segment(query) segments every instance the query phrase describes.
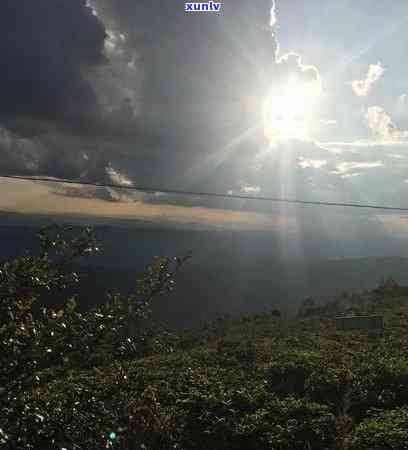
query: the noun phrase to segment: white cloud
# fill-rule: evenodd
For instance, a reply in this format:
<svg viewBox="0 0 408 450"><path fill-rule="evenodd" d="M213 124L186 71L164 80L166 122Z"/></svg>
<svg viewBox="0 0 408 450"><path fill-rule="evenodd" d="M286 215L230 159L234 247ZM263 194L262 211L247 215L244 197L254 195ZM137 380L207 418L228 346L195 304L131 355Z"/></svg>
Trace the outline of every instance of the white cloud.
<svg viewBox="0 0 408 450"><path fill-rule="evenodd" d="M382 140L355 140L357 141L343 142L315 142L318 147L334 153L341 153L345 151L356 152L356 148L384 147L391 146L404 146L408 145L408 142L404 141Z"/></svg>
<svg viewBox="0 0 408 450"><path fill-rule="evenodd" d="M346 151L354 153L356 151L352 148L348 148L348 147L352 147L350 143L334 142L329 142L325 143L317 141L315 143L318 148L334 154L340 154ZM342 148L342 147L346 147L346 148Z"/></svg>
<svg viewBox="0 0 408 450"><path fill-rule="evenodd" d="M286 53L280 56L280 45L278 40L275 35L276 50L275 57L276 64L286 64L289 70L291 69L300 70L301 73L310 84L310 88L314 90L316 95L320 95L322 92L322 78L319 69L313 65L303 63L302 57L299 53L292 51ZM272 0L270 23L271 28L273 29L277 23L276 5L276 1ZM312 73L313 77L309 77ZM311 81L310 78L314 78Z"/></svg>
<svg viewBox="0 0 408 450"><path fill-rule="evenodd" d="M143 201L146 196L144 193L134 192L129 191L125 192L121 190L109 188L107 188L108 194L109 192L110 198L114 201L124 203L134 203L139 201ZM93 198L97 197L98 196L94 195Z"/></svg>
<svg viewBox="0 0 408 450"><path fill-rule="evenodd" d="M243 193L259 193L261 192L261 188L259 186L243 185L242 187L241 185L240 191Z"/></svg>
<svg viewBox="0 0 408 450"><path fill-rule="evenodd" d="M401 140L408 138L408 131L399 130L397 126L393 122L391 117L382 107L378 106L369 107L365 116L369 127L374 133L378 137L384 140L392 141L396 141Z"/></svg>
<svg viewBox="0 0 408 450"><path fill-rule="evenodd" d="M124 45L126 41L126 38L125 34L109 29L106 30L107 37L105 40L105 50L109 57L113 54L113 55L118 56L122 56L124 53Z"/></svg>
<svg viewBox="0 0 408 450"><path fill-rule="evenodd" d="M337 120L331 119L321 119L320 122L322 125L335 125L337 124Z"/></svg>
<svg viewBox="0 0 408 450"><path fill-rule="evenodd" d="M275 0L272 0L271 12L270 19L270 26L272 27L277 23L276 10L276 5Z"/></svg>
<svg viewBox="0 0 408 450"><path fill-rule="evenodd" d="M355 172L353 173L347 173L343 175L342 174L342 178L349 178L356 177L361 175L361 172Z"/></svg>
<svg viewBox="0 0 408 450"><path fill-rule="evenodd" d="M318 169L328 164L328 161L324 160L310 159L308 159L301 157L299 159L299 166L304 169L309 168Z"/></svg>
<svg viewBox="0 0 408 450"><path fill-rule="evenodd" d="M97 16L98 16L98 14L95 8L90 1L91 0L87 0L86 3L86 7L90 8L92 12L92 15Z"/></svg>
<svg viewBox="0 0 408 450"><path fill-rule="evenodd" d="M370 64L369 66L367 75L365 80L356 80L352 81L352 88L355 95L360 97L367 96L372 89L375 83L380 80L385 71L385 69L379 61L377 64Z"/></svg>
<svg viewBox="0 0 408 450"><path fill-rule="evenodd" d="M316 66L303 63L302 57L299 53L293 52L289 52L281 56L277 55L276 60L278 64L286 63L289 67L292 65L292 61L295 61L295 64L302 74L304 74L308 81L310 82L309 76L313 73L313 79L309 87L314 90L316 95L320 95L322 92L322 80L319 69Z"/></svg>
<svg viewBox="0 0 408 450"><path fill-rule="evenodd" d="M111 180L113 182L112 183L125 186L133 186L133 182L127 177L124 175L120 173L111 166L110 166L105 169L107 174Z"/></svg>
<svg viewBox="0 0 408 450"><path fill-rule="evenodd" d="M353 161L349 162L343 162L336 165L336 170L332 171L331 173L333 174L346 176L347 173L352 171L356 169L368 169L380 167L383 167L384 165L382 161L376 161L358 162Z"/></svg>

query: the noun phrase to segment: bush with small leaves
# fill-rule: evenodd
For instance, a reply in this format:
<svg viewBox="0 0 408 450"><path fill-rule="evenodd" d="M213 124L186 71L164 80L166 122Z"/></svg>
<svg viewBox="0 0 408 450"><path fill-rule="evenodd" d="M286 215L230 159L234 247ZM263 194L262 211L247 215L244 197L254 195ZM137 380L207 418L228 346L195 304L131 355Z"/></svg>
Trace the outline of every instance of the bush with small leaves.
<svg viewBox="0 0 408 450"><path fill-rule="evenodd" d="M266 371L266 379L269 390L279 394L295 394L304 395L306 392L306 383L311 374L320 368L322 363L322 357L316 352L305 352L294 351L292 352L284 352L275 356Z"/></svg>
<svg viewBox="0 0 408 450"><path fill-rule="evenodd" d="M348 409L348 400L355 378L354 374L350 368L345 365L331 366L324 364L310 374L305 383L305 391L309 397L314 401L328 405L339 413L345 413Z"/></svg>
<svg viewBox="0 0 408 450"><path fill-rule="evenodd" d="M269 396L259 387L254 390L243 387L235 390L227 389L218 393L214 392L200 392L191 397L182 404L185 411L182 427L182 448L188 450L192 449L236 450L244 448L250 450L303 450L309 447L315 450L326 449L333 443L335 435L335 418L325 406L290 397L279 399Z"/></svg>
<svg viewBox="0 0 408 450"><path fill-rule="evenodd" d="M363 418L369 409L374 408L388 409L408 405L408 359L402 356L386 355L373 355L369 358L364 359L355 369L356 381L353 386L351 401L351 413L358 418Z"/></svg>
<svg viewBox="0 0 408 450"><path fill-rule="evenodd" d="M408 408L397 408L399 409L390 410L375 414L358 424L351 436L348 438L347 450L382 450L386 449L399 450L408 450Z"/></svg>
<svg viewBox="0 0 408 450"><path fill-rule="evenodd" d="M150 339L149 328L144 326L149 316L151 303L154 298L172 289L175 275L187 258L158 258L138 281L134 293L126 298L114 293L96 309L82 313L77 312L76 299L68 297L60 307L53 309L43 306L46 295L53 292L64 293L69 286L80 282L78 274L70 270L75 259L90 255L99 250L92 229L88 227L78 230L53 226L40 232L41 250L39 256L25 256L0 265L0 443L30 449L93 448L102 424L103 428L115 422L112 411L97 399L92 390L69 385L71 377L83 370L89 370L96 366L106 366L118 359L134 358L146 354L146 340Z"/></svg>

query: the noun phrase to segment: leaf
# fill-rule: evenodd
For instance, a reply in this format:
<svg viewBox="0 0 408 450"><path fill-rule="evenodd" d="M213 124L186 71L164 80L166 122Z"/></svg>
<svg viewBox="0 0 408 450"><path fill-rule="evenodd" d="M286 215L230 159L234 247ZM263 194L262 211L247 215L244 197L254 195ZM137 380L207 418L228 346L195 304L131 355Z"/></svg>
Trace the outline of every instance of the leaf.
<svg viewBox="0 0 408 450"><path fill-rule="evenodd" d="M69 314L73 314L75 312L77 305L76 300L74 298L70 298L67 303L66 307L67 311Z"/></svg>

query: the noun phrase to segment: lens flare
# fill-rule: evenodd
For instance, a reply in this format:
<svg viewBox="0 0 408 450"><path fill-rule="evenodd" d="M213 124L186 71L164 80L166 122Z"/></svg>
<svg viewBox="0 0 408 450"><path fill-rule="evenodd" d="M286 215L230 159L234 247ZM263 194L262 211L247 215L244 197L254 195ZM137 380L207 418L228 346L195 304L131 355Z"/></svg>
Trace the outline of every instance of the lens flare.
<svg viewBox="0 0 408 450"><path fill-rule="evenodd" d="M114 432L110 432L109 437L110 440L112 441L116 440L117 436L118 435Z"/></svg>

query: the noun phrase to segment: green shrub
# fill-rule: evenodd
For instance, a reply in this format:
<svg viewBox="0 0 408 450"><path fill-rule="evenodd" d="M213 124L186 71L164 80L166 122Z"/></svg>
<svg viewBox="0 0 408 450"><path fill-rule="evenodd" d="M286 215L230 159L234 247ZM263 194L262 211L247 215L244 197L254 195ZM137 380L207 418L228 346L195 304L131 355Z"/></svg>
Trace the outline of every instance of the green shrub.
<svg viewBox="0 0 408 450"><path fill-rule="evenodd" d="M111 390L112 395L119 394L117 381L112 380L113 386L106 380L90 387L87 383L72 384L72 379L95 366L105 367L116 361L143 356L152 345L146 345L151 334L146 326L152 300L172 288L174 275L186 259L158 258L136 282L136 288L130 296L125 298L118 294L112 295L96 309L83 313L76 312L76 299L67 298L57 310L45 307L44 302L47 293L64 294L68 286L79 282L79 275L71 270L73 260L93 253L98 250L91 227L83 228L76 236L72 228L60 228L54 226L40 233L41 247L40 256L25 256L0 265L0 444L29 449L97 448L101 431L118 422L117 412L111 403L98 395L98 390Z"/></svg>
<svg viewBox="0 0 408 450"><path fill-rule="evenodd" d="M311 374L319 368L322 362L320 355L315 352L295 352L283 353L277 356L270 364L266 372L266 378L268 389L273 392L283 394L297 394L302 395L306 393L306 383Z"/></svg>
<svg viewBox="0 0 408 450"><path fill-rule="evenodd" d="M386 411L372 417L366 419L357 426L349 440L347 450L382 450L386 449L399 450L408 450L408 408L398 408L398 409Z"/></svg>
<svg viewBox="0 0 408 450"><path fill-rule="evenodd" d="M250 450L291 450L312 448L316 450L328 448L334 442L335 432L335 421L334 417L325 406L290 397L280 399L267 397L261 390L254 391L243 389L226 393L222 396L211 393L206 394L201 393L184 402L183 406L185 413L181 426L182 430L182 448L191 449L237 450L244 448Z"/></svg>
<svg viewBox="0 0 408 450"><path fill-rule="evenodd" d="M340 412L347 407L344 403L346 397L351 390L354 379L354 375L350 369L346 366L331 367L322 365L322 366L312 372L306 381L305 388L306 392L311 399L320 403L328 404L339 412Z"/></svg>
<svg viewBox="0 0 408 450"><path fill-rule="evenodd" d="M364 417L366 411L372 408L393 408L408 405L408 359L402 357L388 356L380 356L378 357L374 356L368 361L363 361L360 365L356 367L356 381L354 385L352 396L351 413L358 418Z"/></svg>

